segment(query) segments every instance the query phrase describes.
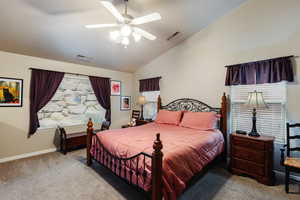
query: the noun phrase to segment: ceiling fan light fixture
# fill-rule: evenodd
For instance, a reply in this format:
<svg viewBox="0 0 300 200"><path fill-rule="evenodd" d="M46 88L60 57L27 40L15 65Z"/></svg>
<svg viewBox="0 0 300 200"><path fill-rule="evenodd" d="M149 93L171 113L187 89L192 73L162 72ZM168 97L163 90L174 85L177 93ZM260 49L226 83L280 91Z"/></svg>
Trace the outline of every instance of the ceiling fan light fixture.
<svg viewBox="0 0 300 200"><path fill-rule="evenodd" d="M118 31L114 31L110 32L110 39L114 41L117 41L120 36L120 32Z"/></svg>
<svg viewBox="0 0 300 200"><path fill-rule="evenodd" d="M130 36L132 32L132 28L128 25L123 25L121 28L120 32L122 36L126 37Z"/></svg>
<svg viewBox="0 0 300 200"><path fill-rule="evenodd" d="M110 11L111 14L116 17L116 19L120 22L124 22L124 18L115 7L110 1L101 1L102 5L109 11Z"/></svg>
<svg viewBox="0 0 300 200"><path fill-rule="evenodd" d="M133 31L132 35L135 41L135 42L139 42L140 41L142 36L141 35L134 32Z"/></svg>
<svg viewBox="0 0 300 200"><path fill-rule="evenodd" d="M84 27L93 29L100 28L105 28L116 27L119 29L116 31L111 31L109 35L110 39L116 43L123 45L126 49L130 42L131 39L135 41L136 43L140 41L142 37L149 40L155 40L156 36L142 29L137 27L137 25L145 24L154 21L161 20L161 15L157 12L140 17L135 18L127 13L128 9L127 4L129 0L124 0L125 6L125 11L121 14L116 7L112 4L111 0L100 0L101 4L105 7L107 11L113 15L117 19L117 23L113 24L95 24L87 25Z"/></svg>
<svg viewBox="0 0 300 200"><path fill-rule="evenodd" d="M125 46L126 49L127 47L130 43L130 41L128 37L123 37L122 42L121 40L121 44Z"/></svg>
<svg viewBox="0 0 300 200"><path fill-rule="evenodd" d="M141 17L136 18L131 21L131 24L136 25L138 25L148 23L154 21L161 20L162 18L160 14L158 13L154 13Z"/></svg>

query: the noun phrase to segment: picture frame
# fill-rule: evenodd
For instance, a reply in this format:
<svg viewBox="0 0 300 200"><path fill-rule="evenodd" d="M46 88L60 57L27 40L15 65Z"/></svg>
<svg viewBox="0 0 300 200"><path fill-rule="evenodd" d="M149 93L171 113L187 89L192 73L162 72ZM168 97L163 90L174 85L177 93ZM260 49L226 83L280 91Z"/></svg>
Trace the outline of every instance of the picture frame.
<svg viewBox="0 0 300 200"><path fill-rule="evenodd" d="M23 79L11 78L4 77L0 77L0 107L22 107L23 105Z"/></svg>
<svg viewBox="0 0 300 200"><path fill-rule="evenodd" d="M120 101L120 110L122 111L126 111L131 110L131 97L129 96L121 96Z"/></svg>
<svg viewBox="0 0 300 200"><path fill-rule="evenodd" d="M113 80L111 80L111 96L121 96L121 88L122 90L121 85L121 81Z"/></svg>

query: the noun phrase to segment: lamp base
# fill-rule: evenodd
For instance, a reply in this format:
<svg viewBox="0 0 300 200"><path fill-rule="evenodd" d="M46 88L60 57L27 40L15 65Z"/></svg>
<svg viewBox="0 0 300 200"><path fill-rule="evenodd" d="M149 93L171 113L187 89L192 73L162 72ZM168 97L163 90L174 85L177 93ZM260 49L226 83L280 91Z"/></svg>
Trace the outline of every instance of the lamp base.
<svg viewBox="0 0 300 200"><path fill-rule="evenodd" d="M249 132L249 134L248 135L252 137L260 137L260 134L256 132Z"/></svg>
<svg viewBox="0 0 300 200"><path fill-rule="evenodd" d="M250 131L248 135L252 137L258 137L260 136L257 131L256 126L256 108L253 108L253 110L252 115L253 113L252 120L252 128L251 133Z"/></svg>
<svg viewBox="0 0 300 200"><path fill-rule="evenodd" d="M143 105L141 105L141 115L140 120L144 120L143 113Z"/></svg>

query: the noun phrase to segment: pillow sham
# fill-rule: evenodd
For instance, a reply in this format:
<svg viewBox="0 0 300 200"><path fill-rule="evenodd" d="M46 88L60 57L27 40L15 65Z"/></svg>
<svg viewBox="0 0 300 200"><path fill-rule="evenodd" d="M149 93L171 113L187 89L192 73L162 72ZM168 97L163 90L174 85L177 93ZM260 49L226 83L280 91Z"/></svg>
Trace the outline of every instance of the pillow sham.
<svg viewBox="0 0 300 200"><path fill-rule="evenodd" d="M182 111L175 111L163 110L159 110L159 111L156 118L155 122L157 123L166 124L175 125L179 125L182 115Z"/></svg>
<svg viewBox="0 0 300 200"><path fill-rule="evenodd" d="M180 124L180 126L188 128L191 128L201 130L208 130L215 129L219 118L220 118L220 116L214 112L192 112L186 111L188 112L184 112L184 114Z"/></svg>

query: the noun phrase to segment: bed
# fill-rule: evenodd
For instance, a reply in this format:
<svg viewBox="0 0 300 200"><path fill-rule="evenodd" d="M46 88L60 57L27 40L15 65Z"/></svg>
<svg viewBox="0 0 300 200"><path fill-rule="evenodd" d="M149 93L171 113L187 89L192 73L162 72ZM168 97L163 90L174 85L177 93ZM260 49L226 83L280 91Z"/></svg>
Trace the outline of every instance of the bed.
<svg viewBox="0 0 300 200"><path fill-rule="evenodd" d="M92 121L90 120L88 124L87 134L87 164L91 165L93 160L110 169L114 174L123 179L130 184L147 192L151 193L151 200L160 200L164 197L165 200L173 200L177 199L187 186L189 180L211 162L218 157L226 158L227 118L227 105L225 93L222 98L221 108L214 108L198 100L185 98L176 100L162 107L161 98L158 99L158 109L162 109L174 111L183 110L197 112L217 112L221 115L218 125L218 129L208 130L197 130L173 125L153 123L149 123L145 125L130 128L104 131L94 134Z"/></svg>

